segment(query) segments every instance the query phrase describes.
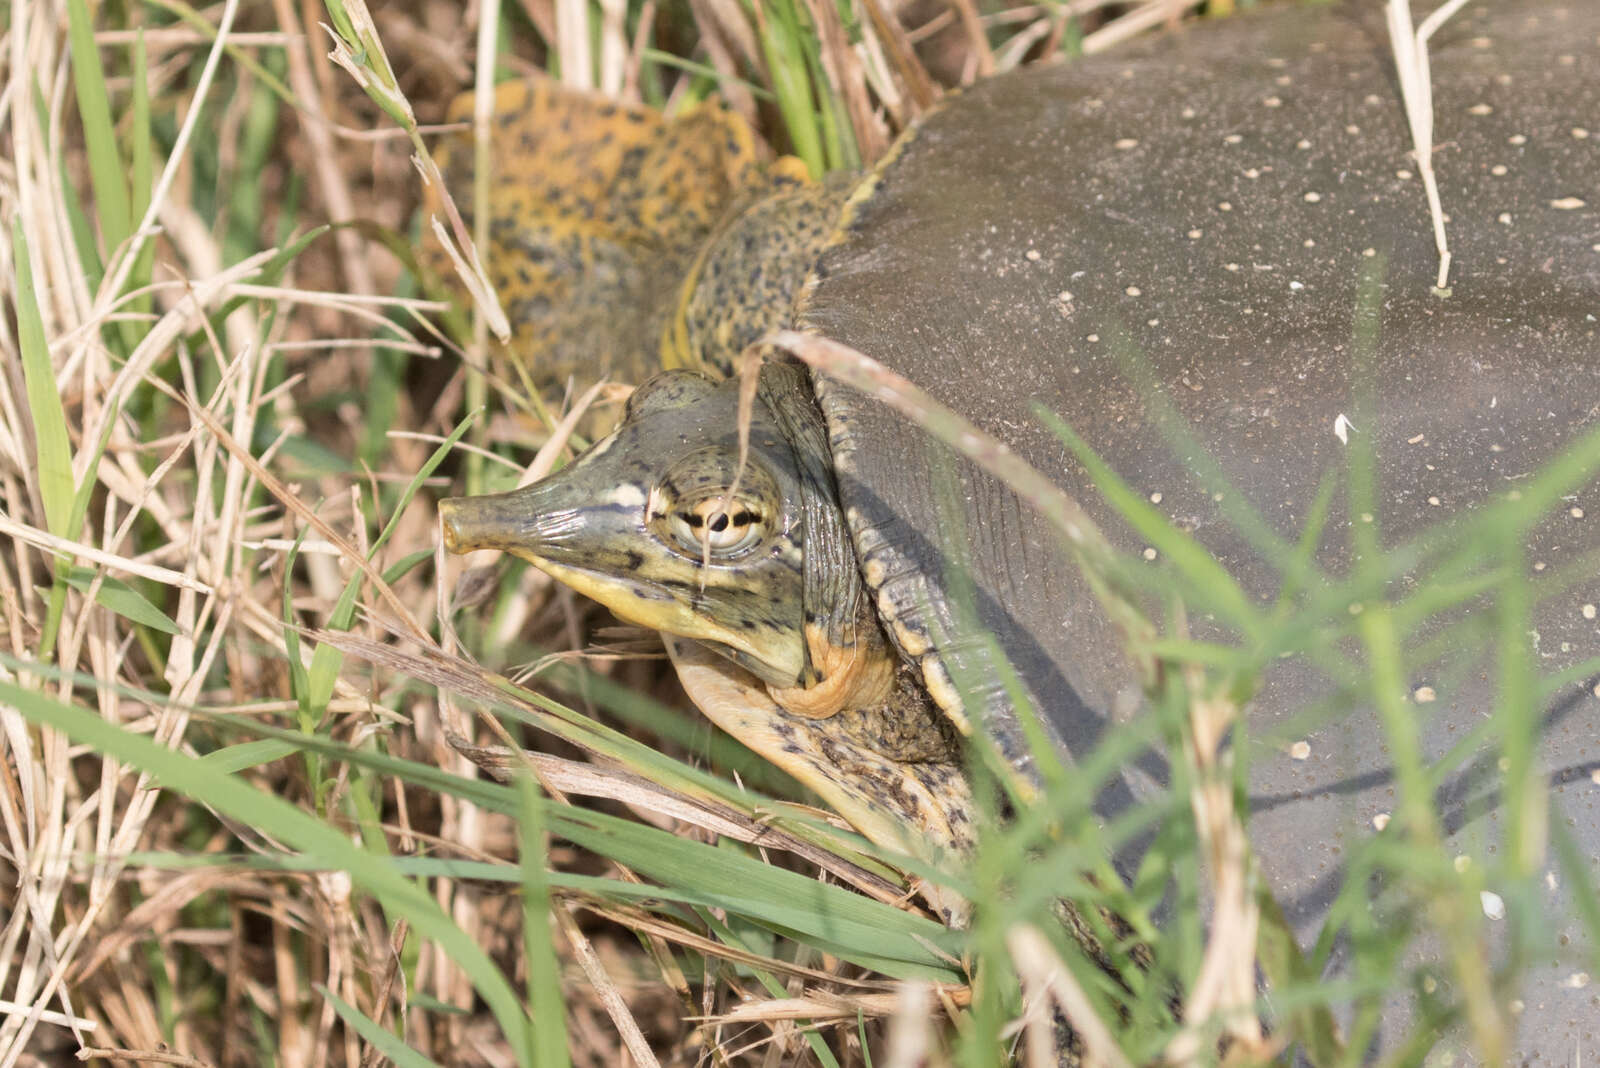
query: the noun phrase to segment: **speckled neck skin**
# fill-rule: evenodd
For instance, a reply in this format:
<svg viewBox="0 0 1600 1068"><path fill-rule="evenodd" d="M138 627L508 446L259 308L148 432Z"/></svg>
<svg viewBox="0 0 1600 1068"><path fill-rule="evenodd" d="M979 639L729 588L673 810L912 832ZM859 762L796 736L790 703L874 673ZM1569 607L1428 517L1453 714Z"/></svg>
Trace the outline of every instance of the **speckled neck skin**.
<svg viewBox="0 0 1600 1068"><path fill-rule="evenodd" d="M683 282L678 306L661 341L663 366L692 368L720 377L730 375L740 354L767 334L789 324L796 296L822 249L832 237L841 206L854 183L854 175L836 174L821 182L777 186L772 193L758 197L744 210L730 214L711 236Z"/></svg>

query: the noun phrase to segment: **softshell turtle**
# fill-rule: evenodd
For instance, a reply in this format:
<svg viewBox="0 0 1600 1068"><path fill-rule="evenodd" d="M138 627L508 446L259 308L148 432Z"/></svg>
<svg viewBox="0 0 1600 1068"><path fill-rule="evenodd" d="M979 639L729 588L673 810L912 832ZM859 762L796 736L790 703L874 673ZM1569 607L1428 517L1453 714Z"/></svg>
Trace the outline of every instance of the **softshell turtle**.
<svg viewBox="0 0 1600 1068"><path fill-rule="evenodd" d="M1140 553L1146 545L1104 502L1038 409L1057 412L1129 485L1214 554L1250 596L1268 604L1285 588L1284 566L1324 482L1363 434L1376 451L1376 512L1328 525L1313 546L1316 566L1337 577L1352 565L1351 528L1370 523L1393 546L1516 489L1594 423L1600 407L1600 128L1600 5L1544 1L1468 7L1434 36L1430 50L1440 178L1454 261L1449 294L1434 291L1438 258L1380 11L1349 6L1238 17L1093 60L1001 76L958 95L913 129L853 192L789 319L879 359L995 435L1074 496L1121 547ZM1081 754L1142 701L1116 631L1045 523L1008 489L869 396L779 361L764 367L747 464L738 464L736 386L673 371L638 390L618 431L550 479L507 496L446 502L451 547L510 549L611 606L753 672L789 715L761 721L768 732L881 699L909 665L942 711L964 729L983 730L1026 773L1030 759L1015 707L1019 693L1063 750ZM1343 850L1397 806L1386 733L1368 709L1314 719L1299 738L1280 733L1339 696L1326 664L1301 654L1272 665L1249 707L1251 834L1263 877L1304 942L1314 941L1341 887ZM1464 843L1501 830L1492 747L1480 732L1497 699L1484 631L1430 616L1406 642L1433 652L1409 666L1417 744L1432 761L1443 832ZM1522 991L1501 991L1524 1059L1564 1062L1594 1043L1600 1010L1578 976L1593 950L1573 907L1571 879L1547 861L1546 926ZM1592 559L1600 543L1593 483L1520 539L1531 576L1590 561L1575 585L1540 591L1532 613L1537 668L1555 678L1599 652ZM1593 875L1600 828L1594 816L1600 733L1590 679L1552 687L1540 750L1563 788L1548 799ZM1187 440L1169 441L1112 337L1125 337L1188 428ZM1356 376L1358 279L1382 260L1369 380ZM1162 769L1149 759L1129 768L1110 807L1147 793ZM1408 1012L1397 1003L1375 1043L1396 1039ZM1233 520L1245 505L1262 525L1245 530ZM1355 407L1361 385L1378 398L1370 412ZM882 790L865 791L879 812L893 809ZM1422 576L1394 575L1393 597Z"/></svg>

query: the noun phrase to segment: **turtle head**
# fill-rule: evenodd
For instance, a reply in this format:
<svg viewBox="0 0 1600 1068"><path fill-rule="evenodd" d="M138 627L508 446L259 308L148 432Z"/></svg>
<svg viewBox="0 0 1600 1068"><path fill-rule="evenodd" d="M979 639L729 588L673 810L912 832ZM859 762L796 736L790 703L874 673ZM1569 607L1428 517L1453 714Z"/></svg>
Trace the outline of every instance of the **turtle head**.
<svg viewBox="0 0 1600 1068"><path fill-rule="evenodd" d="M444 500L440 507L446 545L453 553L495 548L523 557L558 580L608 606L619 618L704 643L780 689L804 685L809 665L804 633L801 487L793 449L763 404L756 403L744 466L739 458L737 381L718 385L694 372L668 370L637 388L618 428L562 470L530 486L499 495Z"/></svg>

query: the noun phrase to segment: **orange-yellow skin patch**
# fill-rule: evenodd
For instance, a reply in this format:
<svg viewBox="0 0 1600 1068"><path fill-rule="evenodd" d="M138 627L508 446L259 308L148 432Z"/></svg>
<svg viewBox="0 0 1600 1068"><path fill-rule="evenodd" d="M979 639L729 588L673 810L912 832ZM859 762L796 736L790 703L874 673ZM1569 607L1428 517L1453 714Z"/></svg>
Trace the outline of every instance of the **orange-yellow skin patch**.
<svg viewBox="0 0 1600 1068"><path fill-rule="evenodd" d="M812 719L828 718L841 711L867 708L884 702L892 688L899 662L882 643L842 645L830 643L823 627L808 623L804 629L811 665L820 676L819 681L808 687L770 688L773 699L789 712Z"/></svg>

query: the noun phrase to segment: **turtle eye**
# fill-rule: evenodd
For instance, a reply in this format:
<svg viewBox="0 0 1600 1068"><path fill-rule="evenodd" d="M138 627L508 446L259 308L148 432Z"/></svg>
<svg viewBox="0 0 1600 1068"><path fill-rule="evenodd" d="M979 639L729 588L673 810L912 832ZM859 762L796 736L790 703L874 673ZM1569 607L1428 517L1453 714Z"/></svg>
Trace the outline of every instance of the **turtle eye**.
<svg viewBox="0 0 1600 1068"><path fill-rule="evenodd" d="M727 501L720 495L711 495L688 504L672 514L671 531L680 547L689 553L698 556L708 547L713 558L726 559L738 556L764 540L768 531L768 524L760 509L751 501L739 499Z"/></svg>

